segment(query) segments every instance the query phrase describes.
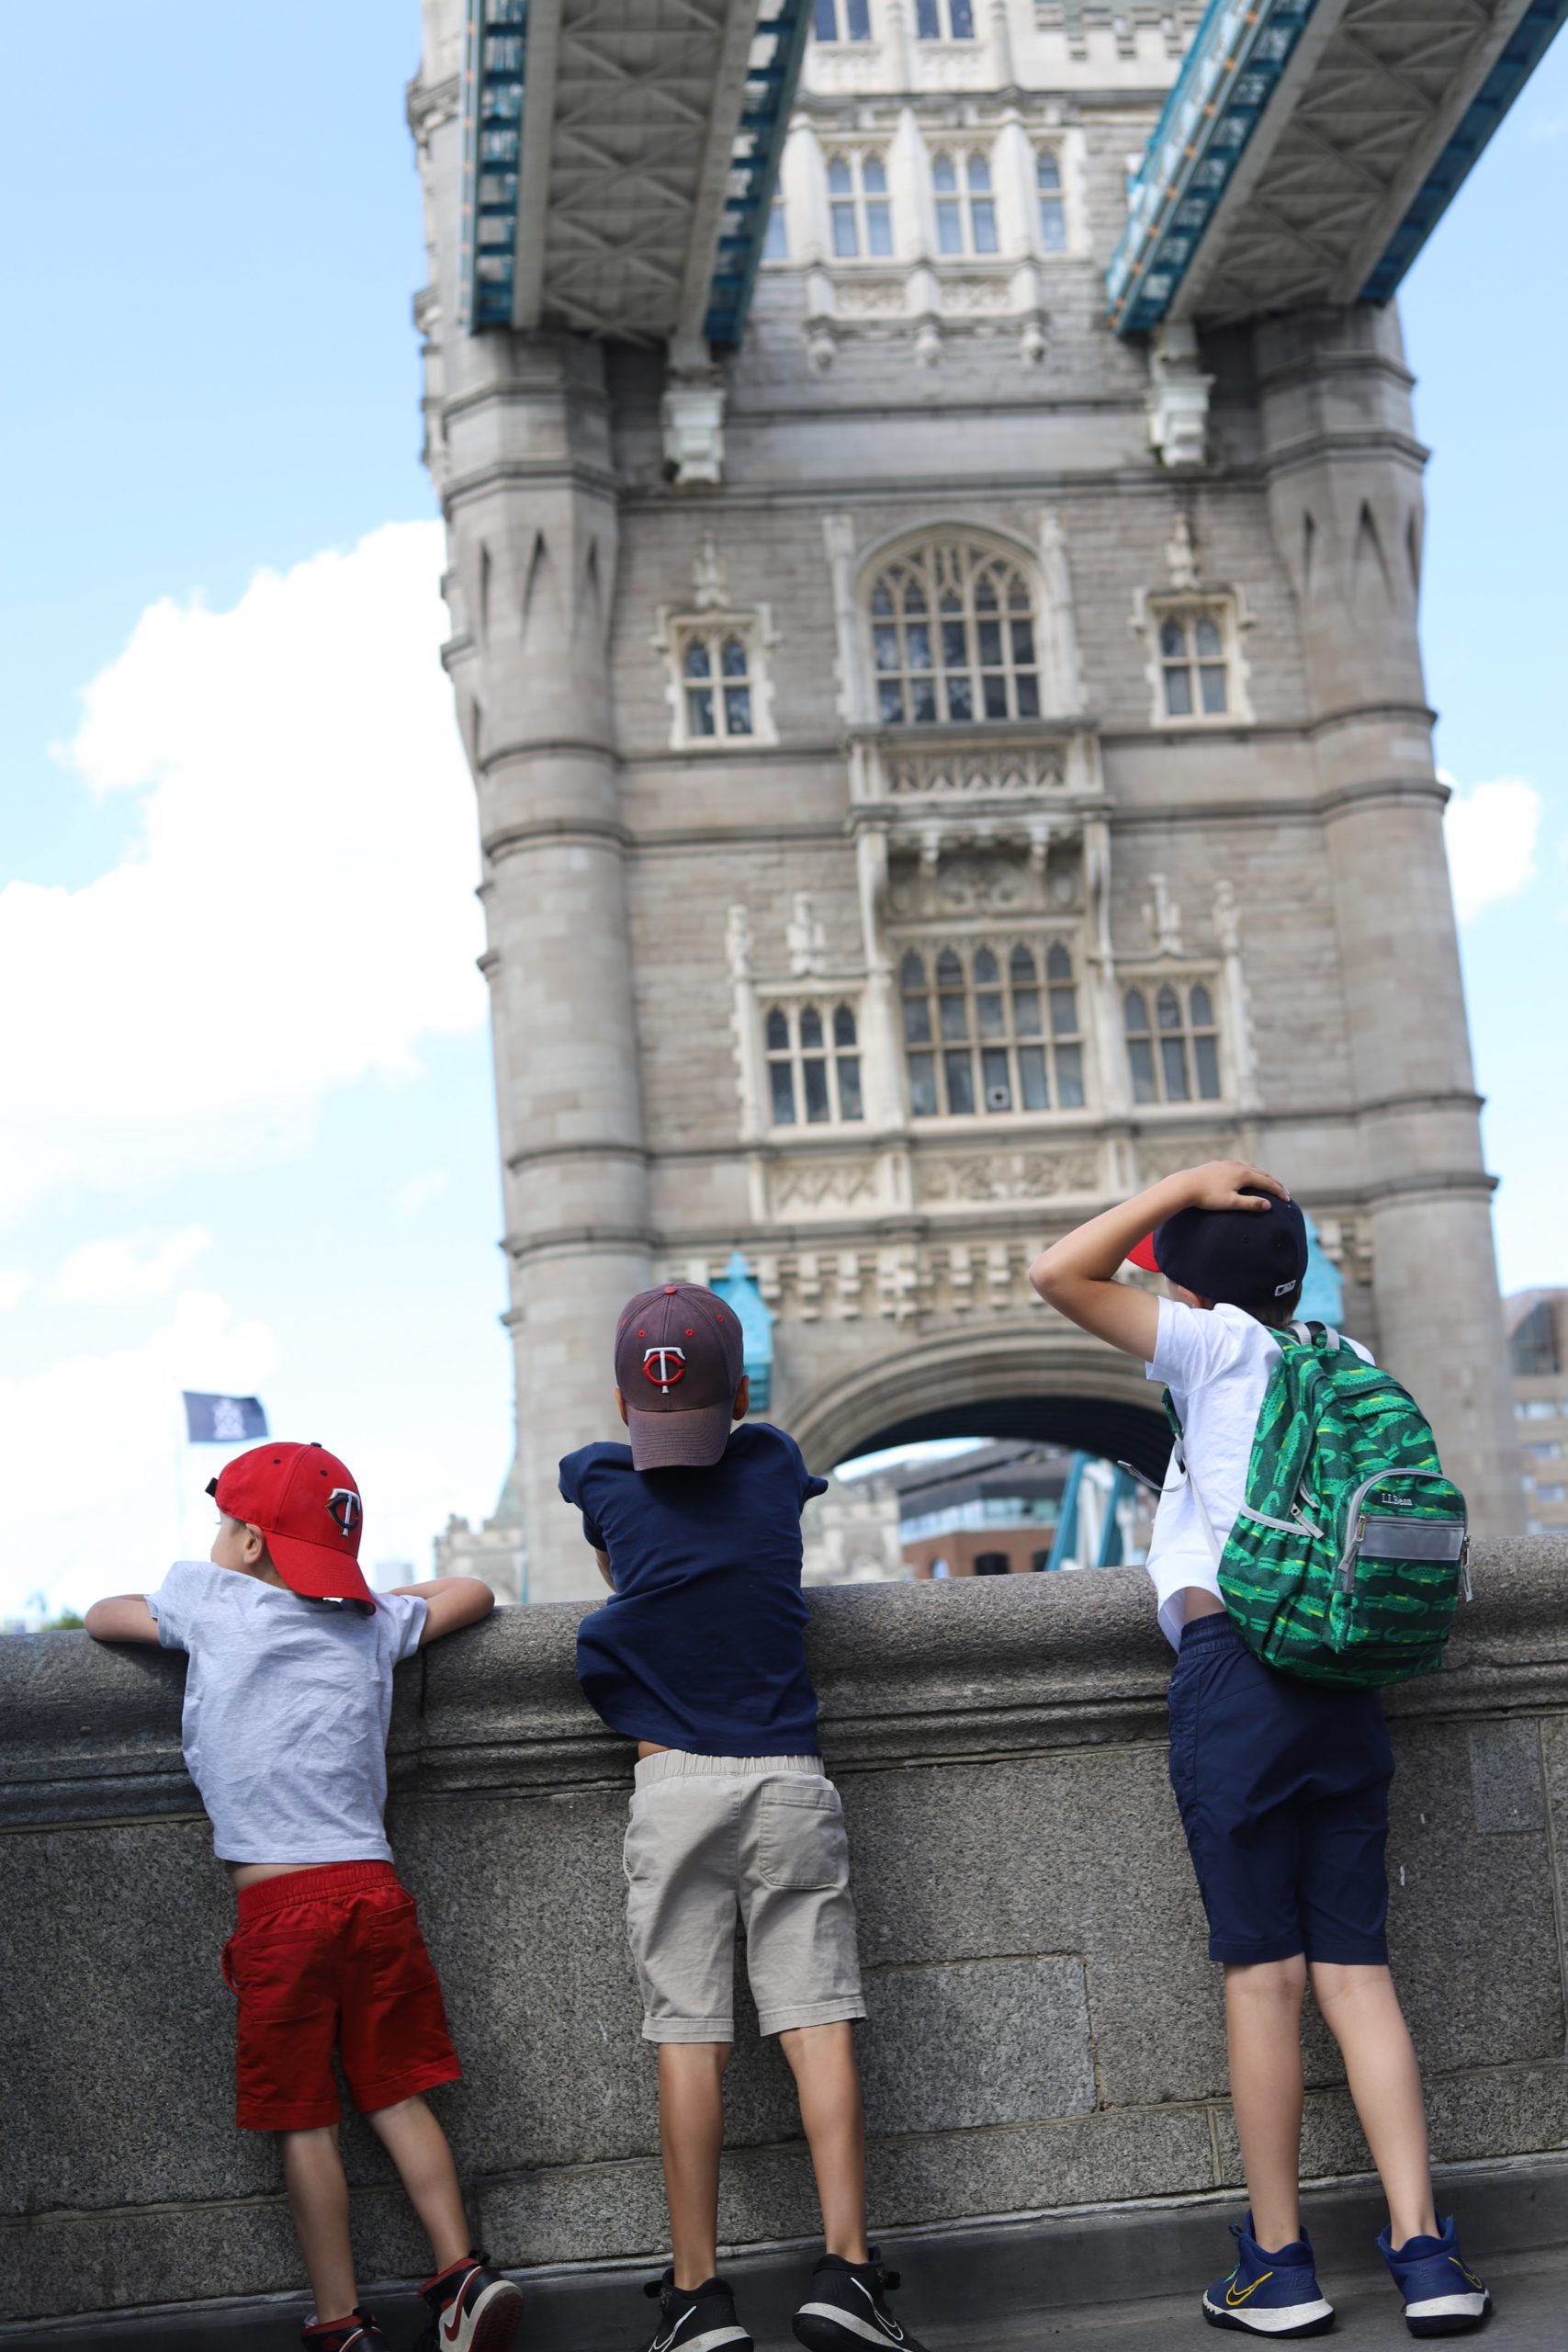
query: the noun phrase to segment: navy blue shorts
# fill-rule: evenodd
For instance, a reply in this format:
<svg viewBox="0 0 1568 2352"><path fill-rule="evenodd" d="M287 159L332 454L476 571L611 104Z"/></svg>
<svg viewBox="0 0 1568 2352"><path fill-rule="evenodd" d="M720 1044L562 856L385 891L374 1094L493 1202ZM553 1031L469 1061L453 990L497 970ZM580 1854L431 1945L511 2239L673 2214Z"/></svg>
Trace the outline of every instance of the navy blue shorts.
<svg viewBox="0 0 1568 2352"><path fill-rule="evenodd" d="M1169 1691L1170 1773L1209 1924L1212 1961L1247 1965L1304 1954L1309 1961L1351 1964L1386 1963L1387 1880L1384 1857L1393 1757L1378 1691L1308 1682L1265 1666L1247 1650L1227 1614L1211 1614L1187 1623Z"/></svg>

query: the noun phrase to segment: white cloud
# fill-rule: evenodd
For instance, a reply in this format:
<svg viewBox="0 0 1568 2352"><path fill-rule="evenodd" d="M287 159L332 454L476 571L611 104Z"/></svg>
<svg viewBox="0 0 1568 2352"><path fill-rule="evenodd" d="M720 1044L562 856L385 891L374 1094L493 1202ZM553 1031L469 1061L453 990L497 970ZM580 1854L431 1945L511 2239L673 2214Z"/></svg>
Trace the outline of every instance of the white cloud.
<svg viewBox="0 0 1568 2352"><path fill-rule="evenodd" d="M447 1170L434 1170L414 1174L397 1188L392 1195L394 1206L399 1216L406 1219L413 1218L448 1186L450 1179Z"/></svg>
<svg viewBox="0 0 1568 2352"><path fill-rule="evenodd" d="M1461 925L1488 907L1518 895L1536 876L1535 851L1541 812L1541 797L1536 787L1522 778L1506 777L1482 783L1450 799L1445 817L1445 834L1456 913Z"/></svg>
<svg viewBox="0 0 1568 2352"><path fill-rule="evenodd" d="M17 1268L0 1268L0 1311L8 1311L14 1308L33 1285L35 1277L28 1270Z"/></svg>
<svg viewBox="0 0 1568 2352"><path fill-rule="evenodd" d="M185 1270L211 1245L211 1235L201 1226L192 1226L169 1237L164 1243L149 1250L144 1235L106 1239L82 1246L66 1258L49 1295L59 1304L116 1306L167 1296Z"/></svg>
<svg viewBox="0 0 1568 2352"><path fill-rule="evenodd" d="M259 1322L234 1323L227 1303L210 1293L185 1291L164 1322L138 1345L114 1352L64 1358L27 1377L0 1380L0 1618L22 1608L35 1592L79 1603L107 1591L144 1589L160 1576L164 1564L190 1545L206 1554L209 1514L199 1489L209 1473L197 1457L181 1453L180 1389L186 1387L243 1394L255 1391L278 1362L278 1347L269 1328ZM205 1449L217 1467L220 1450Z"/></svg>
<svg viewBox="0 0 1568 2352"><path fill-rule="evenodd" d="M324 552L285 574L260 572L233 608L221 614L164 599L143 613L124 652L86 688L83 725L61 755L94 792L145 791L141 839L118 867L78 891L15 882L0 892L0 1001L29 1011L0 1032L0 1214L19 1210L52 1185L70 1181L116 1187L186 1167L232 1164L302 1143L323 1100L368 1075L412 1075L422 1037L475 1028L483 1019L472 797L441 669L440 526L389 525L345 554Z"/></svg>

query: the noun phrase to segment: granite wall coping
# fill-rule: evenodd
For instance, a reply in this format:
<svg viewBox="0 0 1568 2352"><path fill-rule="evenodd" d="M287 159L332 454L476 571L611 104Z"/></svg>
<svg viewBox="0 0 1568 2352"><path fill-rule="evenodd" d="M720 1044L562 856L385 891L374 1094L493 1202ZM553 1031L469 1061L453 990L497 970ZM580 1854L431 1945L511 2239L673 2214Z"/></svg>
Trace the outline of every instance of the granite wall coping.
<svg viewBox="0 0 1568 2352"><path fill-rule="evenodd" d="M810 1594L809 1662L822 1704L823 1747L835 1767L852 1767L1163 1736L1170 1654L1155 1623L1149 1585L1139 1569L1110 1569L1052 1577L829 1588ZM0 1637L0 1825L19 1827L75 1820L129 1819L190 1810L195 1801L179 1753L183 1658L142 1647L103 1647L83 1633ZM578 1604L501 1610L486 1624L444 1640L399 1670L388 1754L394 1791L573 1786L626 1777L628 1744L605 1731L581 1698L573 1672ZM1442 1669L1386 1694L1391 1717L1537 1713L1568 1706L1568 1544L1550 1538L1478 1544L1472 1564L1475 1600L1463 1607Z"/></svg>

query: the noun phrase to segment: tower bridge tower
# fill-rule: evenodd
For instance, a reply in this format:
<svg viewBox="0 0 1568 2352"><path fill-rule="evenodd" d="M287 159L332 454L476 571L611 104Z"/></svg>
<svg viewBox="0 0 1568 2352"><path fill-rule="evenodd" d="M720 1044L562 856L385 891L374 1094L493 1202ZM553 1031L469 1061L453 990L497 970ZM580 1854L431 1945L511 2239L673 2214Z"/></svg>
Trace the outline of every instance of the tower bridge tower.
<svg viewBox="0 0 1568 2352"><path fill-rule="evenodd" d="M534 1599L589 1591L592 1566L554 1486L558 1453L612 1430L609 1329L623 1297L654 1278L720 1279L739 1250L775 1319L772 1403L818 1467L887 1439L984 1428L1158 1462L1164 1446L1147 1383L1032 1299L1025 1268L1043 1242L1133 1187L1199 1157L1246 1153L1286 1173L1344 1278L1348 1324L1418 1387L1483 1528L1511 1530L1518 1494L1483 1169L1416 630L1423 469L1392 289L1562 10L1513 1L1458 28L1431 0L1268 0L1233 25L1223 8L991 0L644 0L615 27L590 0L425 0L426 53L410 104L428 201L427 452L449 526L450 673L478 792L517 1373L521 1490Z"/></svg>

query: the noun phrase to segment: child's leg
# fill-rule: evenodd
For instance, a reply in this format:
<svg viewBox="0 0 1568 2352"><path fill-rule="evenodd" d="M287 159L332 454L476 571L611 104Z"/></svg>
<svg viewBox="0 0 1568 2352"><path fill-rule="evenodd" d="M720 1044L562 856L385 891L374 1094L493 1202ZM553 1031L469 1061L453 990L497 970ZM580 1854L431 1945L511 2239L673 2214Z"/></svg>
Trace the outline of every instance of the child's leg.
<svg viewBox="0 0 1568 2352"><path fill-rule="evenodd" d="M367 2119L391 2157L430 2240L437 2273L465 2259L472 2246L456 2166L445 2133L423 2097L413 2096L368 2114Z"/></svg>
<svg viewBox="0 0 1568 2352"><path fill-rule="evenodd" d="M1259 2246L1274 2251L1293 2243L1300 2234L1299 2164L1304 2089L1301 2045L1301 2014L1306 1982L1305 1958L1297 1955L1279 1962L1225 1966L1224 1976L1231 2091L1244 2170L1252 2207L1254 2236Z"/></svg>
<svg viewBox="0 0 1568 2352"><path fill-rule="evenodd" d="M1396 2250L1413 2236L1437 2234L1423 2096L1418 2064L1387 1966L1312 1962L1310 1971L1314 1999L1344 2057L1350 2092L1389 2203L1392 2243Z"/></svg>
<svg viewBox="0 0 1568 2352"><path fill-rule="evenodd" d="M349 2233L349 2192L338 2149L338 2132L336 2125L279 2133L289 2208L310 2279L317 2318L326 2320L347 2318L355 2309L357 2291Z"/></svg>
<svg viewBox="0 0 1568 2352"><path fill-rule="evenodd" d="M671 2246L675 2286L689 2290L706 2283L716 2273L718 2188L724 2132L722 2082L732 2047L728 2042L661 2042L659 2046L660 2128L663 2168L671 2230Z"/></svg>
<svg viewBox="0 0 1568 2352"><path fill-rule="evenodd" d="M867 2262L864 2121L860 2075L850 2022L834 2022L784 2030L778 2039L795 2076L803 2124L813 2162L822 2215L827 2252L856 2264Z"/></svg>

